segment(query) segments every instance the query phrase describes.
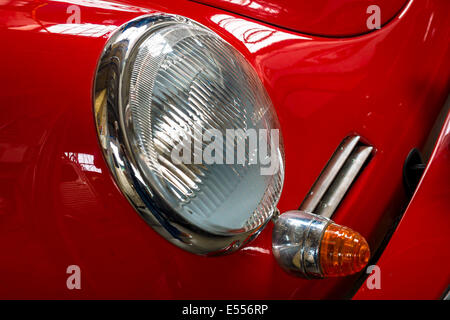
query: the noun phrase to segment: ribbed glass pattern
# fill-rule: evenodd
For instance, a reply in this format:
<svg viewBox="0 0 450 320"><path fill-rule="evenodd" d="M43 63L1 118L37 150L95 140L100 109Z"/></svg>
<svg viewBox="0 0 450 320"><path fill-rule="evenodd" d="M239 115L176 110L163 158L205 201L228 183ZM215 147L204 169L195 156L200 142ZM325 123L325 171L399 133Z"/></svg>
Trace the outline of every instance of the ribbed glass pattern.
<svg viewBox="0 0 450 320"><path fill-rule="evenodd" d="M331 222L325 230L321 243L320 254L320 262L324 276L331 277L345 276L359 272L366 266L370 258L370 249L364 237L351 229Z"/></svg>
<svg viewBox="0 0 450 320"><path fill-rule="evenodd" d="M248 164L259 158L260 146L253 147L247 138L244 163L238 163L236 145L239 137L232 146L226 143L226 129L242 129L244 133L254 130L257 134L260 129L278 129L278 123L270 100L257 75L245 59L233 48L212 32L202 27L178 23L161 28L154 32L141 44L131 67L130 102L133 147L145 180L151 185L153 190L163 196L169 205L188 221L207 231L217 234L239 233L257 228L270 217L279 198L283 181L283 152L280 132L279 146L274 152L280 162L280 169L274 175L261 175L261 160L254 164ZM196 161L195 154L203 154L211 142L201 137L209 129L222 135L223 164ZM172 156L173 148L181 143L190 143L189 161L175 162ZM234 151L234 162L227 165L225 156ZM268 133L267 154L271 155L270 135Z"/></svg>

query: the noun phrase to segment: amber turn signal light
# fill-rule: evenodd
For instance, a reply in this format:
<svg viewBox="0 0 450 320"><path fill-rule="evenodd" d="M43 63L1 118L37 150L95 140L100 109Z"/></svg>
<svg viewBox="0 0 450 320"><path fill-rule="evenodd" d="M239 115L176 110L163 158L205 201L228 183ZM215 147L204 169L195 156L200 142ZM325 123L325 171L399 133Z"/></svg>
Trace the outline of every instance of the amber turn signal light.
<svg viewBox="0 0 450 320"><path fill-rule="evenodd" d="M327 218L317 215L301 211L289 211L279 216L275 223L273 234L273 253L278 263L288 272L306 278L319 278L345 276L360 272L367 264L370 257L370 249L365 239L358 233L347 227L339 225Z"/></svg>
<svg viewBox="0 0 450 320"><path fill-rule="evenodd" d="M370 249L365 239L358 233L349 228L334 223L330 223L325 229L320 248L320 262L322 269L323 275L328 277L335 276L344 276L359 272L367 265L370 257Z"/></svg>

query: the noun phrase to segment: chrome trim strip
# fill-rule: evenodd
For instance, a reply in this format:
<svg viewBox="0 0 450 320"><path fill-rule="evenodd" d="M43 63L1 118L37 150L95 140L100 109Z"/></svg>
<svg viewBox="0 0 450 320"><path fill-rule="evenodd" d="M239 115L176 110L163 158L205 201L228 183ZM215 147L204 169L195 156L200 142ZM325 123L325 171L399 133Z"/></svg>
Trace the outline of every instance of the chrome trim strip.
<svg viewBox="0 0 450 320"><path fill-rule="evenodd" d="M372 152L373 148L369 146L362 146L354 150L341 169L332 184L327 191L317 207L313 213L329 218L331 217L342 200L359 172Z"/></svg>
<svg viewBox="0 0 450 320"><path fill-rule="evenodd" d="M349 136L343 140L332 156L300 206L299 210L313 213L330 218L335 211L353 182L357 175L368 159L374 147L366 146L360 146L360 136Z"/></svg>

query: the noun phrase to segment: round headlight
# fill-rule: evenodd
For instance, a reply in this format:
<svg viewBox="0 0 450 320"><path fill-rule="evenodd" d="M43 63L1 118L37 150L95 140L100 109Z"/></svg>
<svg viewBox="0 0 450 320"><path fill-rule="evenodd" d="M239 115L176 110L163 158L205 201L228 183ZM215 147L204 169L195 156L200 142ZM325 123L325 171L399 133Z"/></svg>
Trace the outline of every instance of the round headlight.
<svg viewBox="0 0 450 320"><path fill-rule="evenodd" d="M187 18L169 15L153 15L138 18L121 27L109 40L99 62L94 88L94 111L98 134L106 160L119 187L142 217L157 231L171 242L191 252L202 254L216 254L235 250L254 237L272 216L281 193L284 176L284 155L278 121L270 99L255 71L240 53L211 30Z"/></svg>

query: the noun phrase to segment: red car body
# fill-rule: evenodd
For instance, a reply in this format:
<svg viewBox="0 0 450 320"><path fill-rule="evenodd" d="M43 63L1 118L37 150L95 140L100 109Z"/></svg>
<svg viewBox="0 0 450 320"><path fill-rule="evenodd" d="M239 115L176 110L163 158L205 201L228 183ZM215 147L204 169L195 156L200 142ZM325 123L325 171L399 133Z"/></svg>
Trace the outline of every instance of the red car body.
<svg viewBox="0 0 450 320"><path fill-rule="evenodd" d="M70 299L80 298L211 299L312 299L335 298L440 298L450 282L449 229L450 190L449 177L450 138L448 118L418 189L406 211L409 200L402 188L402 167L411 148L422 149L448 95L450 82L449 20L450 2L446 0L396 1L389 10L390 17L379 30L363 32L361 22L349 23L332 35L333 15L321 10L318 21L307 21L294 26L281 15L265 19L266 14L255 9L235 8L224 1L146 0L99 1L89 0L2 0L0 4L0 28L2 72L0 85L0 298L47 298ZM284 138L286 160L285 183L278 207L281 212L297 209L332 154L344 137L356 133L375 148L373 158L353 185L333 218L337 223L351 227L367 239L374 253L380 255L381 289L369 290L364 283L365 272L349 277L318 280L306 280L288 275L277 264L271 252L271 222L258 238L234 254L215 258L197 256L177 248L158 235L139 217L114 183L99 146L92 111L92 89L97 63L108 38L119 26L136 17L159 12L183 15L207 26L240 51L254 67L265 86L277 111ZM67 290L68 265L79 265L82 271L82 290ZM402 220L384 252L383 238L404 212ZM68 22L74 5L80 8L79 23ZM305 1L300 1L297 6L291 5L284 15L301 12ZM259 5L280 3L284 1L259 1Z"/></svg>

